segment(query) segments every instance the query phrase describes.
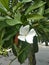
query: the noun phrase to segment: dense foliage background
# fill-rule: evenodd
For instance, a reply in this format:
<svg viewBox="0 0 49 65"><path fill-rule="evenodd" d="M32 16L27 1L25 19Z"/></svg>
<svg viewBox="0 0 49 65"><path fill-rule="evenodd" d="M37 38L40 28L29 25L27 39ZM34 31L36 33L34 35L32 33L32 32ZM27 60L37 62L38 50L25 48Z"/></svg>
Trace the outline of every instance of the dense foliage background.
<svg viewBox="0 0 49 65"><path fill-rule="evenodd" d="M0 0L0 54L6 55L7 54L6 49L11 48L12 48L14 55L17 56L20 63L23 63L24 61L28 56L28 55L30 48L30 44L29 44L25 42L23 42L19 40L19 41L18 45L15 41L15 37L19 31L19 30L22 24L23 25L28 25L28 24L32 27L30 28L34 28L38 36L34 38L34 45L35 43L34 47L35 45L34 49L35 47L34 51L35 51L37 46L36 47L36 43L41 42L39 41L43 42L46 41L44 42L49 42L49 0Z"/></svg>

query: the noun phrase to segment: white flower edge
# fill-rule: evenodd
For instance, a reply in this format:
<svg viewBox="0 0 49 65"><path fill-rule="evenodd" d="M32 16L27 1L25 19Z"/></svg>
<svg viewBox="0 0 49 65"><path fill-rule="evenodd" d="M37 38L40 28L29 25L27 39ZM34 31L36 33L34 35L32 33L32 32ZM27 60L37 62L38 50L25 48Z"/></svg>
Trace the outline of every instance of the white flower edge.
<svg viewBox="0 0 49 65"><path fill-rule="evenodd" d="M24 26L21 26L19 33L18 39L22 41L26 41L28 43L32 44L33 42L33 40L34 36L38 36L37 35L34 29L33 28L29 31L30 26L28 25Z"/></svg>
<svg viewBox="0 0 49 65"><path fill-rule="evenodd" d="M21 35L27 35L29 31L30 26L28 25L24 26L21 26L19 33Z"/></svg>
<svg viewBox="0 0 49 65"><path fill-rule="evenodd" d="M5 50L8 52L12 51L11 47L10 49Z"/></svg>
<svg viewBox="0 0 49 65"><path fill-rule="evenodd" d="M33 43L33 40L34 36L38 36L37 35L34 29L31 29L27 36L26 37L26 41L31 44Z"/></svg>

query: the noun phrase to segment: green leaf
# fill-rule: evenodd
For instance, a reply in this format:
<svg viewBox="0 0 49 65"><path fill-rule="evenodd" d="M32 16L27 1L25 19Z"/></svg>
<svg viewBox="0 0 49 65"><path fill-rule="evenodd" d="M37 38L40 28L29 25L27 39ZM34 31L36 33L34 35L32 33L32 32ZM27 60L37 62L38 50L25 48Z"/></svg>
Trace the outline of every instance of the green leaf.
<svg viewBox="0 0 49 65"><path fill-rule="evenodd" d="M30 2L33 0L22 0L23 3Z"/></svg>
<svg viewBox="0 0 49 65"><path fill-rule="evenodd" d="M15 45L17 44L12 44L12 50L15 56L19 55L18 54L18 50L19 50L17 46Z"/></svg>
<svg viewBox="0 0 49 65"><path fill-rule="evenodd" d="M16 19L10 19L12 20L7 20L6 23L11 26L13 26L17 24L23 24L21 22Z"/></svg>
<svg viewBox="0 0 49 65"><path fill-rule="evenodd" d="M0 24L0 30L3 28L10 26L4 21L1 21Z"/></svg>
<svg viewBox="0 0 49 65"><path fill-rule="evenodd" d="M22 24L20 17L21 19L21 14L18 12L19 13L15 14L14 19L10 19L6 20L6 22L8 25L13 26L17 24Z"/></svg>
<svg viewBox="0 0 49 65"><path fill-rule="evenodd" d="M9 0L0 0L1 4L2 3L5 8L9 10Z"/></svg>
<svg viewBox="0 0 49 65"><path fill-rule="evenodd" d="M17 49L15 44L12 44L12 50L14 55L17 56Z"/></svg>
<svg viewBox="0 0 49 65"><path fill-rule="evenodd" d="M0 17L0 21L4 21L6 18L1 16Z"/></svg>
<svg viewBox="0 0 49 65"><path fill-rule="evenodd" d="M46 2L40 1L38 2L33 3L26 11L25 14L26 15L33 10L34 10L44 5Z"/></svg>
<svg viewBox="0 0 49 65"><path fill-rule="evenodd" d="M4 23L7 19L11 19L11 17L7 16L0 16L0 22L4 21Z"/></svg>
<svg viewBox="0 0 49 65"><path fill-rule="evenodd" d="M3 37L5 33L5 29L2 29L0 32L0 50L2 48L3 42Z"/></svg>
<svg viewBox="0 0 49 65"><path fill-rule="evenodd" d="M39 20L44 18L44 16L37 14L30 14L26 16L27 18L27 20Z"/></svg>
<svg viewBox="0 0 49 65"><path fill-rule="evenodd" d="M5 41L7 41L13 37L17 32L16 26L12 26L14 27L11 26L10 27L6 27L6 32L3 39Z"/></svg>
<svg viewBox="0 0 49 65"><path fill-rule="evenodd" d="M45 6L44 5L40 7L37 13L41 15L45 14L44 13Z"/></svg>
<svg viewBox="0 0 49 65"><path fill-rule="evenodd" d="M13 8L13 12L20 8L22 8L20 7L24 4L22 2L18 2Z"/></svg>
<svg viewBox="0 0 49 65"><path fill-rule="evenodd" d="M1 2L0 3L0 12L7 13L7 9L5 8Z"/></svg>
<svg viewBox="0 0 49 65"><path fill-rule="evenodd" d="M34 53L38 52L38 41L37 36L34 36L33 41L33 49Z"/></svg>
<svg viewBox="0 0 49 65"><path fill-rule="evenodd" d="M44 28L44 32L47 33L49 33L49 29L48 28Z"/></svg>
<svg viewBox="0 0 49 65"><path fill-rule="evenodd" d="M47 4L49 8L49 0L44 0L48 3Z"/></svg>
<svg viewBox="0 0 49 65"><path fill-rule="evenodd" d="M2 47L6 49L13 47L12 46L12 44L13 40L11 40L12 38L10 40L4 41L4 38L3 41Z"/></svg>
<svg viewBox="0 0 49 65"><path fill-rule="evenodd" d="M22 49L19 54L18 59L18 60L21 64L24 63L24 62L27 58L29 53L30 45L28 45Z"/></svg>
<svg viewBox="0 0 49 65"><path fill-rule="evenodd" d="M49 8L45 10L45 14L48 14L49 12Z"/></svg>

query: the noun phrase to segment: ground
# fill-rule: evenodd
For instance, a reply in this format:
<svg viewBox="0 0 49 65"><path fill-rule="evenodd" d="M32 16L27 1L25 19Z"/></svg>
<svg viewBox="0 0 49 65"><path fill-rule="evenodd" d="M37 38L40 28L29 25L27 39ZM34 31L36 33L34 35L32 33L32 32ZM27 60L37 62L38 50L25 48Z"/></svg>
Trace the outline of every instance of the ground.
<svg viewBox="0 0 49 65"><path fill-rule="evenodd" d="M37 64L35 65L49 65L49 46L47 47L46 47L43 45L39 45L39 51L40 52L36 53L36 58ZM0 56L0 65L8 65L11 60L15 57L12 52L11 54L10 52L9 57L6 57ZM18 62L17 58L14 62L13 61L11 65L20 65ZM24 64L21 65L28 65L28 60L26 60Z"/></svg>
<svg viewBox="0 0 49 65"><path fill-rule="evenodd" d="M36 53L37 65L49 65L49 47L41 46L39 47L39 51L40 52Z"/></svg>

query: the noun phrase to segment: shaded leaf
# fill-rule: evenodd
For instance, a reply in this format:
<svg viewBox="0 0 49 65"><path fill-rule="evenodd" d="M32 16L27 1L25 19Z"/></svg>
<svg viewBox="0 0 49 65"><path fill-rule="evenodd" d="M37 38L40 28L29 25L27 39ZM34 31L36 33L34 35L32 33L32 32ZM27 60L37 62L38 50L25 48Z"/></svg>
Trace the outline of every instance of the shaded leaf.
<svg viewBox="0 0 49 65"><path fill-rule="evenodd" d="M29 53L30 45L28 45L22 49L19 54L18 59L18 60L21 64L24 63L24 62L27 58Z"/></svg>
<svg viewBox="0 0 49 65"><path fill-rule="evenodd" d="M7 41L13 37L17 32L17 30L15 26L14 27L10 26L12 27L6 27L6 32L3 39L5 41Z"/></svg>
<svg viewBox="0 0 49 65"><path fill-rule="evenodd" d="M10 26L4 21L1 21L0 24L0 30L3 28Z"/></svg>
<svg viewBox="0 0 49 65"><path fill-rule="evenodd" d="M37 36L34 36L33 41L33 49L34 53L37 53L39 49L38 48L38 41Z"/></svg>
<svg viewBox="0 0 49 65"><path fill-rule="evenodd" d="M40 1L38 2L33 3L30 7L29 5L29 8L26 10L25 15L32 11L33 10L34 10L44 5L46 2Z"/></svg>
<svg viewBox="0 0 49 65"><path fill-rule="evenodd" d="M45 10L45 14L48 14L49 12L49 8Z"/></svg>
<svg viewBox="0 0 49 65"><path fill-rule="evenodd" d="M37 14L30 14L26 16L27 18L27 20L39 20L44 18L44 16Z"/></svg>

